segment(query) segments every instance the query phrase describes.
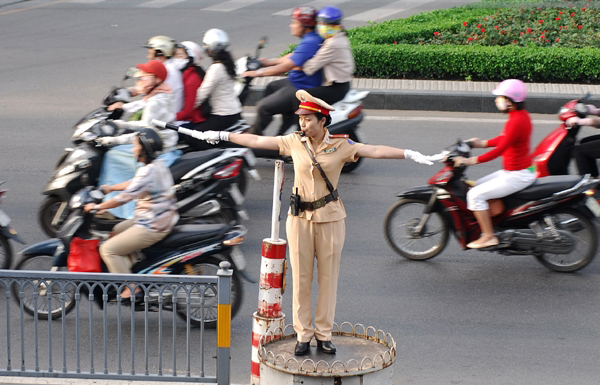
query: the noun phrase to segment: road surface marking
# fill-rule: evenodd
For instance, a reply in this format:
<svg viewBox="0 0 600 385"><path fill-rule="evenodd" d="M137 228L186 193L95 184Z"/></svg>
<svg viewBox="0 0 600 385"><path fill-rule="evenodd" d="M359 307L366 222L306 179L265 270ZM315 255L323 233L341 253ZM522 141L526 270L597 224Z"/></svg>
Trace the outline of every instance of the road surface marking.
<svg viewBox="0 0 600 385"><path fill-rule="evenodd" d="M137 7L148 8L163 8L168 6L174 4L185 1L186 0L153 0L137 5Z"/></svg>
<svg viewBox="0 0 600 385"><path fill-rule="evenodd" d="M303 5L307 6L311 6L317 9L319 9L325 6L334 6L350 1L350 0L318 0L303 4ZM274 13L273 14L273 15L284 16L291 16L292 13L295 8L290 8Z"/></svg>
<svg viewBox="0 0 600 385"><path fill-rule="evenodd" d="M210 11L229 12L258 3L265 1L263 0L232 0L201 9L204 11Z"/></svg>
<svg viewBox="0 0 600 385"><path fill-rule="evenodd" d="M389 17L394 14L402 12L422 5L430 2L434 0L403 0L394 2L382 7L372 9L368 11L353 15L345 18L345 20L360 21L365 22L370 21L374 21L383 18Z"/></svg>

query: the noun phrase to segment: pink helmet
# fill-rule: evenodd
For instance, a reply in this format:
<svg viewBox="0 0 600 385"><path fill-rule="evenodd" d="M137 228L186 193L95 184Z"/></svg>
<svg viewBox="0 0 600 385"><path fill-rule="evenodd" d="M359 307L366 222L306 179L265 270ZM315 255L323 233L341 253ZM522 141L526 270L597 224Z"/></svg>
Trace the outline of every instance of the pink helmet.
<svg viewBox="0 0 600 385"><path fill-rule="evenodd" d="M521 102L525 101L527 94L526 86L521 80L515 79L508 79L501 82L492 92L494 95L507 97L508 98L515 102Z"/></svg>

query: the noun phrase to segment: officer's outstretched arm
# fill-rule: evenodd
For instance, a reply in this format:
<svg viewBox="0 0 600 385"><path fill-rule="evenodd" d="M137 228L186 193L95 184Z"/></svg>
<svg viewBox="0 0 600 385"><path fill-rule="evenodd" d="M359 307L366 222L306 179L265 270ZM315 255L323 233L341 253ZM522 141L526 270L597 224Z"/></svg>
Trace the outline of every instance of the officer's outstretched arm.
<svg viewBox="0 0 600 385"><path fill-rule="evenodd" d="M238 134L230 133L229 136L229 141L246 147L254 148L258 148L272 150L279 150L279 146L275 137L267 136L262 136L251 134Z"/></svg>
<svg viewBox="0 0 600 385"><path fill-rule="evenodd" d="M432 165L433 163L425 156L419 152L406 149L394 148L395 147L376 145L368 145L364 144L357 152L357 155L361 157L384 159L407 159L423 164Z"/></svg>

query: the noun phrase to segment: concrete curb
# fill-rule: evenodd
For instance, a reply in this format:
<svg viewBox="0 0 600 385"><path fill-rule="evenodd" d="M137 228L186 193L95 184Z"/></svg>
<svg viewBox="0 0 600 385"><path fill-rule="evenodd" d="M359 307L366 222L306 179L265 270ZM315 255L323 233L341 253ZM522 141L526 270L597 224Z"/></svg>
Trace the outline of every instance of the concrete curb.
<svg viewBox="0 0 600 385"><path fill-rule="evenodd" d="M193 384L198 385L202 385L207 383L187 382L173 382L167 381L163 382L151 381L145 381L141 378L135 381L121 380L97 379L74 379L60 378L38 377L4 377L0 376L0 385L18 385L80 385L138 385L142 383L149 384L187 385Z"/></svg>
<svg viewBox="0 0 600 385"><path fill-rule="evenodd" d="M404 80L376 79L354 79L352 85L354 89L371 91L364 101L364 107L368 109L397 110L421 110L471 112L497 112L494 102L494 97L491 92L499 82L470 82L448 81ZM600 104L600 85L561 84L527 83L529 94L526 104L528 111L532 113L555 114L567 101L584 97L588 93L592 94L589 100L590 104ZM281 77L265 77L254 80L250 93L245 105L250 106L255 106L262 97L268 83Z"/></svg>

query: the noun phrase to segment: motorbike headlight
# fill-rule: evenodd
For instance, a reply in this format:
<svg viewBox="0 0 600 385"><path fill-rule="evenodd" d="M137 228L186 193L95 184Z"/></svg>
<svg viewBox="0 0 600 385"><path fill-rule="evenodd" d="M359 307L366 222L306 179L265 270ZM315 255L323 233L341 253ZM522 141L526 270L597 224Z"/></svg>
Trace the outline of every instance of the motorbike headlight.
<svg viewBox="0 0 600 385"><path fill-rule="evenodd" d="M560 116L561 114L569 112L571 109L565 107L561 107L563 108L560 108L559 113Z"/></svg>
<svg viewBox="0 0 600 385"><path fill-rule="evenodd" d="M70 199L69 204L69 206L73 209L75 209L79 208L83 204L81 195L80 194L76 194Z"/></svg>
<svg viewBox="0 0 600 385"><path fill-rule="evenodd" d="M67 175L74 172L75 171L75 167L73 164L69 164L58 171L57 176L60 177Z"/></svg>
<svg viewBox="0 0 600 385"><path fill-rule="evenodd" d="M57 174L58 177L61 177L67 175L76 171L77 170L85 169L91 166L91 161L88 159L83 159L68 165L61 169Z"/></svg>

